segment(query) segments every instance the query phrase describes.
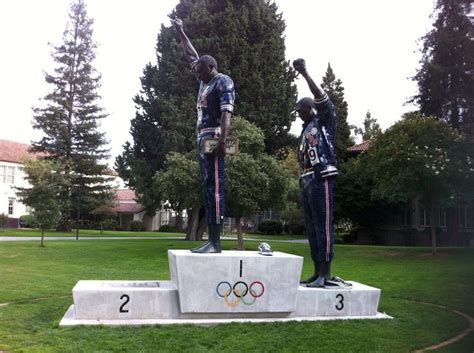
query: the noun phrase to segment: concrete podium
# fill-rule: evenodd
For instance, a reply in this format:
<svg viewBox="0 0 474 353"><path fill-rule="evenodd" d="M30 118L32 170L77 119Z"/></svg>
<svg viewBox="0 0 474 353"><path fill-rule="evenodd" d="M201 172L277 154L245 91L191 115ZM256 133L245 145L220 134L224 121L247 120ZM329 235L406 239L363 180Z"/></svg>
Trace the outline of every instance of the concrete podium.
<svg viewBox="0 0 474 353"><path fill-rule="evenodd" d="M273 256L263 256L253 251L224 251L219 254L195 254L188 250L169 250L168 255L171 280L121 281L80 280L72 290L74 304L70 307L61 321L59 326L82 325L126 325L194 323L199 324L209 324L244 321L252 322L306 320L351 319L370 319L391 318L378 312L378 306L381 290L352 281L352 287L337 289L317 289L300 286L299 282L303 261L302 257L274 251Z"/></svg>

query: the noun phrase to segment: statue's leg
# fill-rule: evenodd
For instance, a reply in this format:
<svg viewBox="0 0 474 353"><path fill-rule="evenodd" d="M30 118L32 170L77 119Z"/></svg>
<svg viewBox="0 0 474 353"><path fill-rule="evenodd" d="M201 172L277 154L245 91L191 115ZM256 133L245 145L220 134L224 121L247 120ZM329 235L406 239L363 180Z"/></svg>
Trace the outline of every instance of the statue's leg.
<svg viewBox="0 0 474 353"><path fill-rule="evenodd" d="M315 196L313 200L314 209L313 218L316 223L316 240L318 251L316 258L319 268L319 277L312 282L307 284L308 287L319 288L323 288L327 280L331 278L330 267L333 256L333 231L332 227L333 215L333 197L334 179L330 178L321 178L319 175L314 178L315 188Z"/></svg>
<svg viewBox="0 0 474 353"><path fill-rule="evenodd" d="M224 209L224 192L223 188L224 184L224 157L220 158L210 155L206 155L204 164L205 170L205 181L204 183L207 203L206 203L208 214L208 241L201 246L191 250L195 253L220 253L221 251L220 238L222 233Z"/></svg>
<svg viewBox="0 0 474 353"><path fill-rule="evenodd" d="M314 187L311 174L300 179L300 190L301 198L304 214L305 227L308 238L310 249L311 257L313 261L314 266L314 270L313 274L309 277L300 281L300 284L305 284L310 283L317 279L319 275L319 268L316 255L318 251L317 244L317 240L316 225L315 220L313 216L314 211L313 209Z"/></svg>

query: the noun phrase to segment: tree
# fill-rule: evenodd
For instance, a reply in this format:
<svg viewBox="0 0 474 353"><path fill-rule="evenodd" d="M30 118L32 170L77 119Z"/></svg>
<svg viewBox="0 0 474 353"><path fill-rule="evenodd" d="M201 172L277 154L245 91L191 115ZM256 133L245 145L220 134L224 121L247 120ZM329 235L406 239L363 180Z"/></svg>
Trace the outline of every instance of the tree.
<svg viewBox="0 0 474 353"><path fill-rule="evenodd" d="M421 113L426 116L433 116L446 122L458 131L467 135L470 141L474 141L474 53L473 26L466 15L470 9L471 0L436 0L434 16L434 28L422 38L423 45L421 51L423 55L420 62L421 66L413 79L417 81L419 93L410 99L419 104Z"/></svg>
<svg viewBox="0 0 474 353"><path fill-rule="evenodd" d="M347 148L350 144L350 129L347 121L348 113L348 106L344 96L344 88L340 79L337 79L329 62L327 69L323 79L322 87L326 92L334 105L337 119L336 130L336 137L335 150L338 163L342 163L346 158Z"/></svg>
<svg viewBox="0 0 474 353"><path fill-rule="evenodd" d="M39 226L41 230L41 246L44 247L44 234L45 230L57 225L60 215L60 198L63 185L66 181L63 176L56 171L61 168L58 163L51 161L38 159L34 160L25 161L24 166L25 178L31 186L27 188L16 188L17 194L22 202L33 209L32 214L36 222Z"/></svg>
<svg viewBox="0 0 474 353"><path fill-rule="evenodd" d="M366 153L344 163L337 178L337 182L334 197L334 218L338 220L349 219L354 225L372 228L377 225L383 223L398 206L398 202L391 204L385 200L382 200L373 193L376 182L374 176L370 171L370 162Z"/></svg>
<svg viewBox="0 0 474 353"><path fill-rule="evenodd" d="M241 153L226 156L225 202L226 216L235 217L236 221L239 245L240 250L244 248L242 235L241 222L242 217L252 216L259 211L270 208L277 210L285 207L288 184L288 173L274 158L264 153L264 136L261 130L253 124L240 117L235 117L230 135L230 139L238 139ZM187 240L200 240L207 223L206 219L200 213L202 202L202 188L198 163L195 158L195 152L184 154L173 152L167 155L164 169L156 173L154 179L155 193L171 204L171 208L179 213L186 209L188 214Z"/></svg>
<svg viewBox="0 0 474 353"><path fill-rule="evenodd" d="M431 221L432 252L436 255L436 217L435 206L439 205L444 201L457 198L466 190L472 187L472 182L474 175L474 169L470 166L474 153L472 144L467 143L452 129L446 123L438 121L434 118L424 118L417 114L409 114L378 137L368 152L368 170L374 177L375 183L372 196L389 202L406 202L413 197L420 197L424 200L435 219Z"/></svg>
<svg viewBox="0 0 474 353"><path fill-rule="evenodd" d="M179 214L184 210L187 210L188 219L186 240L200 240L207 224L204 217L200 217L200 211L202 204L202 189L198 162L195 157L195 153L183 154L172 152L166 157L165 168L157 173L154 178L156 193L171 204L171 208Z"/></svg>
<svg viewBox="0 0 474 353"><path fill-rule="evenodd" d="M104 226L106 226L112 219L112 217L116 217L117 213L111 205L109 205L103 204L105 205L101 205L95 209L90 212L93 215L98 215L100 218L100 235L103 235Z"/></svg>
<svg viewBox="0 0 474 353"><path fill-rule="evenodd" d="M39 152L42 159L59 161L59 166L56 171L64 176L66 182L61 184L60 196L61 223L66 229L70 229L70 221L74 214L78 219L81 213L85 213L104 203L110 201L113 196L111 186L107 184L105 159L109 156L104 133L99 132L99 121L107 116L96 103L100 98L96 90L100 87L100 74L91 66L95 56L96 45L92 38L92 28L93 20L88 17L84 0L78 0L72 4L68 22L63 37L63 44L53 47L52 57L56 64L54 73L45 75L46 82L52 86L52 91L43 98L44 106L34 108L33 128L42 130L43 137L38 141L32 143L32 152Z"/></svg>
<svg viewBox="0 0 474 353"><path fill-rule="evenodd" d="M363 128L354 127L356 136L357 135L361 135L363 141L370 140L379 135L382 131L379 124L378 123L376 118L371 115L370 111L367 111L363 124Z"/></svg>
<svg viewBox="0 0 474 353"><path fill-rule="evenodd" d="M1 213L0 216L0 228L5 228L6 225L8 221L8 215L4 214L6 213Z"/></svg>
<svg viewBox="0 0 474 353"><path fill-rule="evenodd" d="M252 216L259 211L267 209L280 210L286 206L289 174L281 164L274 158L264 153L264 134L258 127L242 118L236 118L231 133L231 137L239 140L241 153L226 157L226 175L225 188L226 214L235 218L239 249L244 250L244 245L241 224L241 218Z"/></svg>
<svg viewBox="0 0 474 353"><path fill-rule="evenodd" d="M292 113L296 97L296 89L293 83L294 73L285 59L284 30L285 24L275 4L264 0L196 0L182 0L169 16L182 18L187 33L200 54L210 54L216 58L220 71L230 75L233 79L237 88L236 115L244 116L264 131L266 152L273 153L286 146L291 124L295 117ZM153 186L152 179L156 172L164 168L165 159L169 152L187 153L195 149L196 101L197 82L188 69L178 37L173 28L162 26L157 41L157 64L146 66L141 79L142 89L134 99L137 111L130 130L132 142L125 144L123 154L116 159L116 168L122 178L136 190L139 200L151 213L160 206L160 199L149 197Z"/></svg>

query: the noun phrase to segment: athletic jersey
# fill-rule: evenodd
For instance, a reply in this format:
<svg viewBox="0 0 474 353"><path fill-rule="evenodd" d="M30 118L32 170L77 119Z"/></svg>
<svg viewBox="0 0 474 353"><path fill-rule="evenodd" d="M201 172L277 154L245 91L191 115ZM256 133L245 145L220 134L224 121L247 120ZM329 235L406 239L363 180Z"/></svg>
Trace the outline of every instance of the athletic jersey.
<svg viewBox="0 0 474 353"><path fill-rule="evenodd" d="M232 113L235 99L234 83L230 77L224 74L218 73L207 83L201 81L198 94L197 105L198 120L197 121L197 129L211 128L220 126L220 117L222 112L227 111Z"/></svg>
<svg viewBox="0 0 474 353"><path fill-rule="evenodd" d="M314 171L320 173L322 177L334 176L338 174L336 166L336 159L334 149L335 142L336 122L334 107L327 94L319 100L315 100L317 112L315 118L303 126L303 131L300 137L299 158L300 175L304 175Z"/></svg>

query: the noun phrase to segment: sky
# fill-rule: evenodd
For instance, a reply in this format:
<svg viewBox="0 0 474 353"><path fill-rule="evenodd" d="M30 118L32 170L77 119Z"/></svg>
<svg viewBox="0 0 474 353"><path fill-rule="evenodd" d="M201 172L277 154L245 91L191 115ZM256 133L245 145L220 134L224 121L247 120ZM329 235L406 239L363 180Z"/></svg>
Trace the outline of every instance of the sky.
<svg viewBox="0 0 474 353"><path fill-rule="evenodd" d="M430 0L330 0L275 0L286 24L285 38L287 59L305 58L310 75L319 83L330 62L337 78L342 80L349 111L348 123L361 126L367 111L375 117L383 129L390 127L405 112L417 109L406 100L417 93L416 82L409 79L416 73L421 56L419 39L431 29L434 1ZM109 115L102 123L101 130L105 132L111 149L110 167L122 150L123 145L129 138L130 121L135 115L135 107L132 99L140 90L140 78L146 63L156 63L156 39L162 25L170 26L168 15L179 0L86 0L88 14L94 21L94 39L98 44L94 66L102 74L102 85L99 91L102 98L99 103ZM70 0L0 0L0 138L26 143L41 138L41 132L32 128L32 107L40 105L39 100L52 89L44 82L44 72L51 72L54 67L49 44L60 45L70 9ZM311 95L303 78L297 78L298 98ZM302 123L297 120L290 131L299 135Z"/></svg>

